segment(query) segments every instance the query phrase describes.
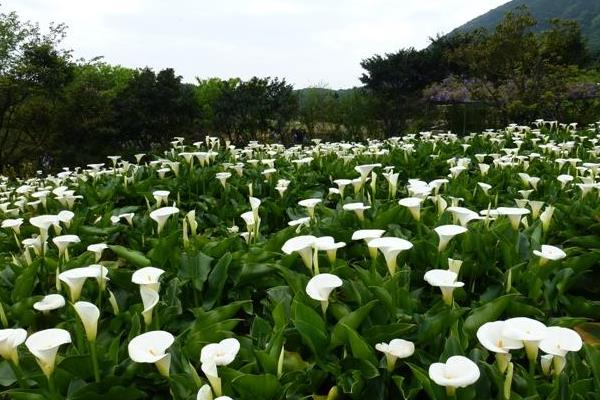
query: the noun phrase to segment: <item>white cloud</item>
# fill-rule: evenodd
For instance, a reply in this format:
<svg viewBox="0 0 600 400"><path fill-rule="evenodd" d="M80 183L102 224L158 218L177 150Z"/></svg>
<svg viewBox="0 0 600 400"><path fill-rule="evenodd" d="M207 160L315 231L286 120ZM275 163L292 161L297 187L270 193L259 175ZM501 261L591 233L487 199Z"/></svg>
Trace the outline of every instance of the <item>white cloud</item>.
<svg viewBox="0 0 600 400"><path fill-rule="evenodd" d="M375 54L394 52L403 47L425 47L429 37L446 32L508 0L427 0L423 1L393 0L224 0L217 1L197 0L102 0L4 0L1 11L16 10L22 18L37 21L43 26L51 21L65 22L69 27L66 45L74 50L75 56L89 58L102 54L108 62L134 67L150 66L156 69L172 67L189 82L195 77L274 76L284 77L299 87L326 81L333 88L359 86L360 61Z"/></svg>

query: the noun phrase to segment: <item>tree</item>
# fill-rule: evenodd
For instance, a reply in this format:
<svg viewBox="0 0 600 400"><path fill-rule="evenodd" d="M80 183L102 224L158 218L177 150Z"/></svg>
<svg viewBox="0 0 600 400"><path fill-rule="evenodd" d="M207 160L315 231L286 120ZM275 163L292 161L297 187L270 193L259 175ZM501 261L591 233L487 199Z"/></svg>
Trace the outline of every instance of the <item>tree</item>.
<svg viewBox="0 0 600 400"><path fill-rule="evenodd" d="M60 44L65 35L65 25L51 25L48 34L41 34L39 26L19 20L18 16L14 13L0 13L0 169L10 164L17 164L27 157L34 159L42 155L44 147L49 143L57 132L57 127L52 125L53 116L62 94L62 89L73 79L73 65L70 52L60 48Z"/></svg>
<svg viewBox="0 0 600 400"><path fill-rule="evenodd" d="M309 136L314 138L317 134L321 134L325 133L324 128L326 124L335 122L336 104L337 100L335 92L323 85L306 88L298 91L299 107L298 115L300 121L304 126Z"/></svg>
<svg viewBox="0 0 600 400"><path fill-rule="evenodd" d="M197 131L200 109L196 101L193 86L182 84L182 77L176 75L173 69L168 68L161 71L157 74L148 67L134 72L132 77L118 94L113 102L115 113L114 123L118 132L116 145L122 147L136 147L140 149L146 148L151 144L166 144L173 136L184 135L191 135Z"/></svg>
<svg viewBox="0 0 600 400"><path fill-rule="evenodd" d="M588 54L581 32L576 23L565 21L553 20L548 31L539 34L535 33L537 22L525 6L513 12L509 12L492 33L481 30L473 32L470 40L448 51L448 59L463 69L462 73L447 77L441 84L437 83L429 87L425 94L431 99L452 99L452 102L472 102L488 105L500 115L500 123L519 122L527 123L537 118L559 118L561 114L561 104L567 100L568 89L574 78L580 74L579 68L585 65L588 59Z"/></svg>
<svg viewBox="0 0 600 400"><path fill-rule="evenodd" d="M373 94L378 112L378 118L382 121L385 134L389 136L398 134L405 124L406 120L418 110L422 91L427 85L435 80L440 60L438 54L426 50L418 51L413 48L408 48L384 56L376 55L361 62L361 66L367 71L360 77L369 92Z"/></svg>
<svg viewBox="0 0 600 400"><path fill-rule="evenodd" d="M116 97L123 91L134 74L133 70L118 66L112 66L102 62L98 59L94 59L88 62L82 62L75 67L73 81L65 87L64 101L56 113L55 117L60 127L61 135L57 137L58 142L53 146L55 163L59 165L68 165L72 164L83 165L97 161L100 156L114 153L114 147L118 140L118 131L114 123L115 119L113 104Z"/></svg>

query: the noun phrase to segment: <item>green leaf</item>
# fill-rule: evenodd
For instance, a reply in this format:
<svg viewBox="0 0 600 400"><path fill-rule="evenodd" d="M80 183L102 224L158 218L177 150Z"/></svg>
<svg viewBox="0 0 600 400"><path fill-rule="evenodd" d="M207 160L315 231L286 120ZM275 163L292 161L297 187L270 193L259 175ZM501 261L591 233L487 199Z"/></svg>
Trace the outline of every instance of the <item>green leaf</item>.
<svg viewBox="0 0 600 400"><path fill-rule="evenodd" d="M184 252L181 257L179 275L180 279L192 282L195 289L201 291L204 284L208 278L211 268L211 263L213 259L201 252L196 253L198 254L190 255Z"/></svg>
<svg viewBox="0 0 600 400"><path fill-rule="evenodd" d="M208 290L206 298L204 299L203 306L207 309L212 309L215 304L219 301L227 280L229 266L232 260L231 253L226 252L219 260L208 277Z"/></svg>
<svg viewBox="0 0 600 400"><path fill-rule="evenodd" d="M151 265L151 261L142 253L136 250L129 249L125 247L118 245L109 245L109 247L117 256L138 267L145 267Z"/></svg>
<svg viewBox="0 0 600 400"><path fill-rule="evenodd" d="M440 398L434 391L432 384L427 372L423 369L411 363L407 362L407 364L411 370L413 374L417 379L431 400L432 399L436 399Z"/></svg>
<svg viewBox="0 0 600 400"><path fill-rule="evenodd" d="M17 379L10 365L7 361L4 360L0 362L0 385L6 387L10 386L15 383Z"/></svg>
<svg viewBox="0 0 600 400"><path fill-rule="evenodd" d="M325 323L319 314L313 309L305 305L296 299L292 302L292 321L294 325L305 343L317 357L319 357L325 354L325 350L329 342Z"/></svg>
<svg viewBox="0 0 600 400"><path fill-rule="evenodd" d="M268 374L260 375L255 375L245 374L232 380L231 385L238 393L238 395L245 399L260 399L269 400L278 397L281 390L279 382L276 376Z"/></svg>
<svg viewBox="0 0 600 400"><path fill-rule="evenodd" d="M28 297L32 294L37 278L39 263L35 262L23 270L16 279L15 282L14 288L12 292L12 299L15 303Z"/></svg>
<svg viewBox="0 0 600 400"><path fill-rule="evenodd" d="M342 323L342 327L346 332L346 336L350 345L352 354L356 358L366 360L372 363L373 365L377 365L377 359L375 356L374 349L368 344L365 341L355 330L348 326Z"/></svg>
<svg viewBox="0 0 600 400"><path fill-rule="evenodd" d="M356 330L367 316L371 310L378 302L378 300L374 300L341 318L333 328L331 336L331 345L334 347L343 344L346 340L345 333L346 335L346 327Z"/></svg>
<svg viewBox="0 0 600 400"><path fill-rule="evenodd" d="M506 308L510 301L514 301L516 296L511 294L509 294L497 298L492 301L486 303L479 307L472 310L469 314L464 323L463 328L468 334L472 336L476 332L479 327L487 322L495 321L500 317Z"/></svg>

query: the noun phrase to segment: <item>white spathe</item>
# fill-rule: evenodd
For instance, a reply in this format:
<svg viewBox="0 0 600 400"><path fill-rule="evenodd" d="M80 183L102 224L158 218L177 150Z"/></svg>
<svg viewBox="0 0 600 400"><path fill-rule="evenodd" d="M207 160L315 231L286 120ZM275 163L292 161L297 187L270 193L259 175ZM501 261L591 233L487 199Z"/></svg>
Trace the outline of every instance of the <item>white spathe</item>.
<svg viewBox="0 0 600 400"><path fill-rule="evenodd" d="M312 249L315 242L317 238L311 235L302 235L291 238L286 241L282 247L282 251L286 254L291 254L297 252L301 257L306 267L312 270L313 260L312 253Z"/></svg>
<svg viewBox="0 0 600 400"><path fill-rule="evenodd" d="M18 366L19 363L19 358L17 348L20 345L25 342L27 335L27 331L18 327L17 329L0 329L0 356L7 360L11 361Z"/></svg>
<svg viewBox="0 0 600 400"><path fill-rule="evenodd" d="M385 258L387 267L391 275L395 274L397 267L397 257L400 252L411 249L414 245L412 243L404 239L395 237L380 237L369 241L368 246L370 248L379 249Z"/></svg>
<svg viewBox="0 0 600 400"><path fill-rule="evenodd" d="M438 251L443 251L446 247L451 239L457 235L462 234L468 231L465 227L457 225L442 225L434 228L435 232L438 234L439 238Z"/></svg>
<svg viewBox="0 0 600 400"><path fill-rule="evenodd" d="M157 330L144 333L133 338L128 345L128 352L129 356L134 362L141 363L154 363L162 376L168 377L171 357L166 351L174 342L175 338L171 333L164 331Z"/></svg>
<svg viewBox="0 0 600 400"><path fill-rule="evenodd" d="M25 344L29 351L35 356L39 366L47 377L50 377L54 370L55 366L56 355L60 346L64 344L71 343L71 337L68 331L61 329L52 328L54 329L48 329L37 332L28 337Z"/></svg>
<svg viewBox="0 0 600 400"><path fill-rule="evenodd" d="M179 209L176 207L164 207L154 210L150 214L150 218L157 222L158 227L157 228L157 234L161 232L169 217L175 215L179 213Z"/></svg>
<svg viewBox="0 0 600 400"><path fill-rule="evenodd" d="M476 382L480 376L480 371L477 365L472 361L466 357L462 356L452 356L444 363L434 363L429 366L429 376L436 384L450 388L449 392L452 393L454 388L459 388L468 386Z"/></svg>
<svg viewBox="0 0 600 400"><path fill-rule="evenodd" d="M64 307L66 303L64 297L59 294L50 294L47 295L39 301L33 304L33 308L39 311L46 312L60 308Z"/></svg>
<svg viewBox="0 0 600 400"><path fill-rule="evenodd" d="M415 350L415 347L413 342L402 339L394 339L387 343L378 343L375 345L375 349L385 354L387 367L390 372L394 369L396 361L398 358L402 359L407 358L413 355Z"/></svg>
<svg viewBox="0 0 600 400"><path fill-rule="evenodd" d="M85 330L88 341L94 342L96 338L97 332L98 321L100 316L100 311L97 306L91 303L83 301L77 301L73 306L83 325Z"/></svg>

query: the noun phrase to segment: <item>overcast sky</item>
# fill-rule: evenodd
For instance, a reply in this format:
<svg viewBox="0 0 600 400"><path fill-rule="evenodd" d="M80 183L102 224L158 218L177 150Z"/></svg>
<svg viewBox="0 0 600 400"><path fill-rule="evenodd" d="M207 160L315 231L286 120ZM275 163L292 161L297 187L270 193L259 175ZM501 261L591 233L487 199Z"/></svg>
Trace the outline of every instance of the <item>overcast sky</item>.
<svg viewBox="0 0 600 400"><path fill-rule="evenodd" d="M431 35L445 33L479 15L508 1L506 0L213 0L0 0L3 12L16 10L21 18L39 22L43 27L52 21L66 23L69 27L66 46L74 50L74 56L88 58L104 56L106 62L131 67L151 67L157 70L171 66L187 81L192 82L195 78L271 76L284 77L298 88L322 83L334 89L360 85L360 61L373 55L394 52L403 47L425 48Z"/></svg>

